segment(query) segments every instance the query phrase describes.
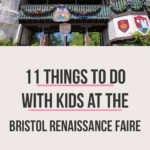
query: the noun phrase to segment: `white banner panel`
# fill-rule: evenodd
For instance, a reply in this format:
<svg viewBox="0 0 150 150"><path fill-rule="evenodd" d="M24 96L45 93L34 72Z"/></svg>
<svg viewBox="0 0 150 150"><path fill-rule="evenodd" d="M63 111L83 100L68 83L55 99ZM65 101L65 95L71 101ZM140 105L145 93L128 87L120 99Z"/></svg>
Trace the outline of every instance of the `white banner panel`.
<svg viewBox="0 0 150 150"><path fill-rule="evenodd" d="M146 35L150 29L150 21L147 15L126 15L128 16L117 17L119 18L114 18L109 22L109 26L108 30L109 34L109 40L113 40L118 38L122 38L122 39L127 37L131 37L134 32L138 31L142 33L144 35Z"/></svg>

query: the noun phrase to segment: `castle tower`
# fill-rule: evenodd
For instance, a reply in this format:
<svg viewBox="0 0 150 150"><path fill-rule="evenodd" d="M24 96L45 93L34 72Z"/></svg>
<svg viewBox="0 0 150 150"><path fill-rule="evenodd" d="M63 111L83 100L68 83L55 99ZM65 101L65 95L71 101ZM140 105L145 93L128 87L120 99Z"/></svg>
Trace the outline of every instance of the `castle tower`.
<svg viewBox="0 0 150 150"><path fill-rule="evenodd" d="M18 28L19 24L18 26L18 16L19 18L18 8L20 1L21 0L0 0L0 40L7 39L8 41L11 37L12 38L14 42L15 40Z"/></svg>

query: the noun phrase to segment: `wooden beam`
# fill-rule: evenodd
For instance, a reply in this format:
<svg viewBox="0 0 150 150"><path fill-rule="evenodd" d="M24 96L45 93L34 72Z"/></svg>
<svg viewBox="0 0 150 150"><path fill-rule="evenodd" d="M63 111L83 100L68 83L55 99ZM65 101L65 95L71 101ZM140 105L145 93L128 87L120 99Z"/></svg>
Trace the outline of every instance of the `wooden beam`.
<svg viewBox="0 0 150 150"><path fill-rule="evenodd" d="M64 35L64 46L67 46L67 35Z"/></svg>
<svg viewBox="0 0 150 150"><path fill-rule="evenodd" d="M86 27L86 46L89 46L89 38L88 27Z"/></svg>

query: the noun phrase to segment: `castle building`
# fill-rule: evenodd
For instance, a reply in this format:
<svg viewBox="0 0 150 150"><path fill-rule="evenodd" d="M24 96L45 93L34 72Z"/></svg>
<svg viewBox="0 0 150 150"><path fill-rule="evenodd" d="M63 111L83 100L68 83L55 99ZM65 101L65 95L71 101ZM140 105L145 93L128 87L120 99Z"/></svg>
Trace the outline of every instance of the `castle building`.
<svg viewBox="0 0 150 150"><path fill-rule="evenodd" d="M41 45L47 45L45 41L49 35L60 31L60 25L64 23L64 31L67 30L67 23L71 28L71 32L79 32L83 34L84 40L84 45L89 45L89 32L99 32L100 34L101 45L115 45L115 43L120 41L132 39L133 38L132 34L137 31L141 32L141 34L145 37L150 29L150 0L21 0L21 2L18 0L1 0L0 7L0 39L4 38L8 38L12 37L14 41L18 41L19 45L31 45L31 37L32 33L37 32L42 32L41 41L40 40Z"/></svg>

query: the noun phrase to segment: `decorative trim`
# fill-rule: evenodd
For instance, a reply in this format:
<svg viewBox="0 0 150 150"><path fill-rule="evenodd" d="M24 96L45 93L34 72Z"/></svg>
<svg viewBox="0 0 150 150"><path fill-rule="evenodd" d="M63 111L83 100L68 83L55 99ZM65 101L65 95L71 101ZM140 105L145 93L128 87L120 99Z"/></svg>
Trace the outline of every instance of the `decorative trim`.
<svg viewBox="0 0 150 150"><path fill-rule="evenodd" d="M123 3L123 7L119 9L115 7L115 2L114 2L110 4L111 9L116 13L118 14L121 13L125 12L127 10L129 3L127 2Z"/></svg>
<svg viewBox="0 0 150 150"><path fill-rule="evenodd" d="M150 7L146 4L148 3L144 2L144 6L147 12L150 13Z"/></svg>
<svg viewBox="0 0 150 150"><path fill-rule="evenodd" d="M144 7L144 1L140 0L142 1L138 1L139 4L137 5L140 7L138 7L135 5L133 0L131 0L129 3L130 8L134 11L141 11L144 9L143 5Z"/></svg>
<svg viewBox="0 0 150 150"><path fill-rule="evenodd" d="M48 15L52 13L57 9L55 8L62 7L66 7L71 14L78 16L85 16L94 15L98 13L100 11L101 7L102 6L98 5L97 9L91 11L87 10L83 11L79 11L72 9L71 10L68 6L62 5L57 5L52 8L51 8L44 10L39 9L35 10L31 10L25 9L23 5L21 5L20 8L23 12L29 15L35 16L40 15Z"/></svg>
<svg viewBox="0 0 150 150"><path fill-rule="evenodd" d="M138 2L138 6L136 6L133 0L127 0L127 2L124 2L122 8L116 8L115 5L116 2L112 2L110 5L110 6L113 12L114 11L116 14L125 13L123 12L127 11L128 8L131 8L133 12L134 11L140 11L144 10L144 7L149 14L150 12L150 8L147 4L145 0L139 0ZM120 2L121 4L121 1Z"/></svg>
<svg viewBox="0 0 150 150"><path fill-rule="evenodd" d="M129 15L147 15L147 12L142 12L138 11L140 12L129 11L127 12L126 12L122 14L115 14L110 17L109 16L109 21L110 21L115 18L121 17Z"/></svg>
<svg viewBox="0 0 150 150"><path fill-rule="evenodd" d="M36 16L39 15L47 15L52 13L58 6L55 6L52 8L47 9L42 11L41 9L33 10L31 10L25 9L23 5L21 5L20 8L22 11L28 15Z"/></svg>
<svg viewBox="0 0 150 150"><path fill-rule="evenodd" d="M101 7L102 6L98 5L98 8L94 10L90 11L87 10L83 11L77 11L73 9L70 9L68 6L67 8L71 14L78 16L85 16L94 15L98 13L100 11Z"/></svg>

